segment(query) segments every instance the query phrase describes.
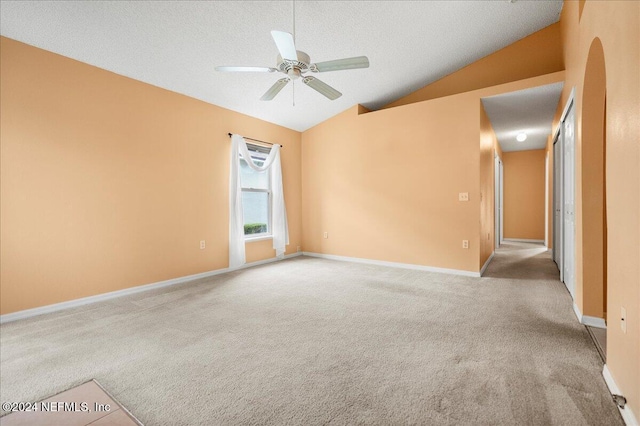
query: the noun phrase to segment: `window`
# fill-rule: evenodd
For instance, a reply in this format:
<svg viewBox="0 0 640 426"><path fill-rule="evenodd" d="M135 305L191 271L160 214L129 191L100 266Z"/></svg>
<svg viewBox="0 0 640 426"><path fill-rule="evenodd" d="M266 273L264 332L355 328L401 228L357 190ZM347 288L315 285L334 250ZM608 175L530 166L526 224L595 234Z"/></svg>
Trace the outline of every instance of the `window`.
<svg viewBox="0 0 640 426"><path fill-rule="evenodd" d="M267 237L271 235L271 204L272 200L271 192L270 171L258 172L249 167L246 161L241 156L240 161L241 187L243 211L244 229L245 238L254 238ZM268 155L269 149L267 149L247 144L254 163L261 167Z"/></svg>

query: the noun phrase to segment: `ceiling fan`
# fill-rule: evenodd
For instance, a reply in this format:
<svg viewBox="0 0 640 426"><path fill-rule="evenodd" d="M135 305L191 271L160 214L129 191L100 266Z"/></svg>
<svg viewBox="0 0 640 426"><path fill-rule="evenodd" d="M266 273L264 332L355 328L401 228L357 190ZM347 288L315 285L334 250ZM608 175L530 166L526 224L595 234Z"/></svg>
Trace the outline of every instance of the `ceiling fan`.
<svg viewBox="0 0 640 426"><path fill-rule="evenodd" d="M270 101L291 81L301 78L303 83L315 90L329 99L334 100L340 97L342 93L313 76L304 75L308 72L316 73L369 67L369 62L366 56L353 57L316 63L311 63L309 55L304 52L296 50L293 37L290 33L274 30L270 32L279 51L276 67L224 66L219 66L214 69L223 72L264 72L269 73L280 72L287 76L277 80L259 100Z"/></svg>

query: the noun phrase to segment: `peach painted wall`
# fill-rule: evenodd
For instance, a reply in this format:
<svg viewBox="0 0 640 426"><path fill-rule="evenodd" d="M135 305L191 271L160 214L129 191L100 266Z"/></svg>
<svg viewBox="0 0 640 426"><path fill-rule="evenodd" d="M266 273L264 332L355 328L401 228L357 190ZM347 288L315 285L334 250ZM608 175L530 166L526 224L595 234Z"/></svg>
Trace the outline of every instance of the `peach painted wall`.
<svg viewBox="0 0 640 426"><path fill-rule="evenodd" d="M283 144L282 163L291 243L286 252L293 253L301 242L300 133L271 124L109 72L5 38L1 38L1 120L0 124L1 158L1 314L17 311L227 267L228 263L228 195L229 131ZM274 257L271 241L247 244L247 261ZM206 249L199 250L199 240L206 240Z"/></svg>
<svg viewBox="0 0 640 426"><path fill-rule="evenodd" d="M481 102L480 104L480 189L481 193L480 212L480 265L482 266L489 258L493 252L495 247L495 184L495 156L497 140L489 118Z"/></svg>
<svg viewBox="0 0 640 426"><path fill-rule="evenodd" d="M489 249L486 245L481 256L480 241L493 226L488 220L492 215L487 204L481 227L481 188L490 193L489 162L493 159L489 146L491 142L481 138L484 170L481 178L481 147L479 143L481 124L480 98L562 81L565 73L560 72L465 93L368 113L358 107L354 107L304 132L302 138L303 241L304 251L478 272ZM469 192L470 202L458 202L458 192ZM470 240L470 249L462 249L463 239ZM328 232L328 239L323 238L323 232Z"/></svg>
<svg viewBox="0 0 640 426"><path fill-rule="evenodd" d="M561 39L560 34L560 23L555 23L524 38L426 86L383 107L389 108L483 88L520 80L564 70Z"/></svg>
<svg viewBox="0 0 640 426"><path fill-rule="evenodd" d="M479 271L479 149L478 145L479 125L478 103L441 98L433 101L358 115L356 106L303 133L302 139L303 201L303 243L304 251L470 271ZM458 192L469 192L470 202L458 202ZM461 242L465 239L470 241L470 249L463 249ZM329 232L325 240L322 232Z"/></svg>
<svg viewBox="0 0 640 426"><path fill-rule="evenodd" d="M504 170L504 197L503 202L504 210L503 214L504 220L504 238L518 239L545 240L545 159L546 153L545 149L535 150L508 152L503 152L502 158Z"/></svg>
<svg viewBox="0 0 640 426"><path fill-rule="evenodd" d="M589 173L590 165L582 153L583 133L582 113L584 78L589 51L596 37L602 42L606 72L606 196L608 232L607 237L608 264L607 271L607 365L616 383L627 399L629 408L640 418L640 219L640 109L640 6L640 1L586 1L580 14L579 2L565 2L560 20L566 68L566 82L560 104L565 106L572 88L575 88L576 122L576 268L576 304L583 314L589 315L585 308L595 305L589 299L599 296L583 286L583 278L587 270L583 256L583 234L590 232L591 224L583 221L583 175ZM620 313L623 306L627 311L627 332L623 333L620 324Z"/></svg>

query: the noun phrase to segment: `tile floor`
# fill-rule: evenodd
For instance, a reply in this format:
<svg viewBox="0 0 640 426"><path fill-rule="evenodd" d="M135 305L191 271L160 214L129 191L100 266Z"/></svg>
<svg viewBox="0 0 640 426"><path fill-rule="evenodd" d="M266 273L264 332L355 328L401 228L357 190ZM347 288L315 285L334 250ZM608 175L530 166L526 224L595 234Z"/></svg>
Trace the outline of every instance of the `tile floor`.
<svg viewBox="0 0 640 426"><path fill-rule="evenodd" d="M116 402L96 381L92 380L76 387L60 393L35 404L37 411L17 411L0 418L0 425L5 426L27 425L34 426L51 426L55 425L84 426L88 425L95 426L138 426L143 424L136 419L123 407Z"/></svg>

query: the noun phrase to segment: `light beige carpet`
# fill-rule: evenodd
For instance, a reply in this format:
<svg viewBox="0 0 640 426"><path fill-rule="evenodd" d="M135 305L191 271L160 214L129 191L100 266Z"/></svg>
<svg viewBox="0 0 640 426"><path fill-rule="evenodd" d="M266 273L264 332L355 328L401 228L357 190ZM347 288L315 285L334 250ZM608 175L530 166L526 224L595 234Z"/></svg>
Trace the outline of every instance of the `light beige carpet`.
<svg viewBox="0 0 640 426"><path fill-rule="evenodd" d="M8 324L0 327L0 396L2 401L34 401L95 377L146 425L281 424L511 424L615 425L623 423L601 377L602 363L586 329L578 323L571 309L571 301L547 252L538 246L513 243L499 250L483 279L301 257L186 284Z"/></svg>

